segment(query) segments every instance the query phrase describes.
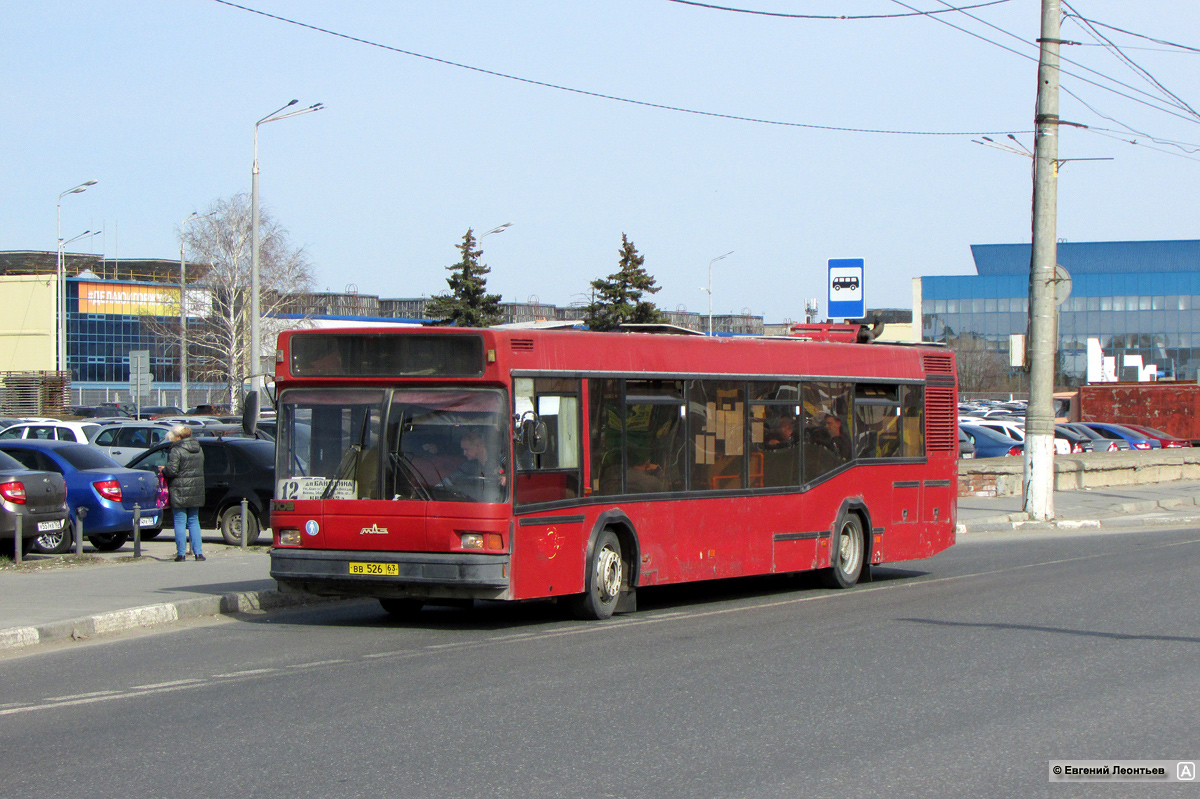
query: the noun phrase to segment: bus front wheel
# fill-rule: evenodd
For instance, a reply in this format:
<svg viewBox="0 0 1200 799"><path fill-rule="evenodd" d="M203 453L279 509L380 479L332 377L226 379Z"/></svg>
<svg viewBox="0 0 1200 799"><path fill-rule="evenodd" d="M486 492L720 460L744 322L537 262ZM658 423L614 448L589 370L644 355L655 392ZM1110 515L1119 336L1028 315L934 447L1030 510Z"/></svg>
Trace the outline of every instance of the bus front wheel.
<svg viewBox="0 0 1200 799"><path fill-rule="evenodd" d="M842 521L838 533L832 541L831 566L823 572L823 580L828 588L850 588L858 582L864 568L865 542L862 524L858 516L849 512Z"/></svg>
<svg viewBox="0 0 1200 799"><path fill-rule="evenodd" d="M576 597L572 604L573 613L580 619L601 620L610 618L616 609L625 577L625 567L621 545L617 536L611 529L605 529L597 538L587 565L584 593Z"/></svg>

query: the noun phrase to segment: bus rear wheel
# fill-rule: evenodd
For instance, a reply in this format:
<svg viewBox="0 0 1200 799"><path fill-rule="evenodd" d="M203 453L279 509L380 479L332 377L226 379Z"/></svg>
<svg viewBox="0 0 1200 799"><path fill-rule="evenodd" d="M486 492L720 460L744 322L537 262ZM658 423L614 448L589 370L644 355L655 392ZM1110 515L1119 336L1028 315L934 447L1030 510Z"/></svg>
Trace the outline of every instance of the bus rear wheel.
<svg viewBox="0 0 1200 799"><path fill-rule="evenodd" d="M844 518L832 543L831 566L822 573L823 580L828 588L851 588L857 583L863 571L865 550L865 543L862 523L857 515L849 513Z"/></svg>
<svg viewBox="0 0 1200 799"><path fill-rule="evenodd" d="M574 598L572 608L575 615L580 619L601 620L610 618L615 611L625 579L625 565L620 541L612 530L606 529L597 537L587 568L584 593Z"/></svg>

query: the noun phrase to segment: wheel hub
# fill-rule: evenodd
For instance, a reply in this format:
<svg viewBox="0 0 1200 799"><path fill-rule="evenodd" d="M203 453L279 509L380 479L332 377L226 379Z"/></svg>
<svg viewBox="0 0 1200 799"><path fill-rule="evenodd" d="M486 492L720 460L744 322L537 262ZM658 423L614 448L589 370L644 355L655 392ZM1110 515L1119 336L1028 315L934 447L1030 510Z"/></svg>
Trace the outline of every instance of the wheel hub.
<svg viewBox="0 0 1200 799"><path fill-rule="evenodd" d="M598 592L604 601L609 601L618 595L621 587L623 566L619 554L609 547L605 547L601 552L597 561L597 578L596 583Z"/></svg>

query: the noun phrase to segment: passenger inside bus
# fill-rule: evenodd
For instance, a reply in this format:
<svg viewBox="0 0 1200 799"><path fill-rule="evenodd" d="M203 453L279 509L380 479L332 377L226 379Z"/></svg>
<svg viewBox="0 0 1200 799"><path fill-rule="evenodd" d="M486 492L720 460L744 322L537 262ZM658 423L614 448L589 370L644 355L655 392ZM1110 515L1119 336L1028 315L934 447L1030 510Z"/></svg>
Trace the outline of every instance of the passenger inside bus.
<svg viewBox="0 0 1200 799"><path fill-rule="evenodd" d="M629 468L626 474L626 493L654 493L668 490L668 482L660 466L652 461L649 453L643 452L636 454L631 451Z"/></svg>

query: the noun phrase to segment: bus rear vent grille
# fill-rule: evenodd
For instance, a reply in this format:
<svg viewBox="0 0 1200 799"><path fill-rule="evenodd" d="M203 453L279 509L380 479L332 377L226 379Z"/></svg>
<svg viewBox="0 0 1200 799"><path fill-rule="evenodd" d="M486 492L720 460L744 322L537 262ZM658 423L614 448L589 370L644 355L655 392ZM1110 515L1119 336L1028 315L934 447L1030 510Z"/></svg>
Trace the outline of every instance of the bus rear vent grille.
<svg viewBox="0 0 1200 799"><path fill-rule="evenodd" d="M955 451L957 444L957 410L953 388L944 387L927 386L925 392L926 446L927 452L948 452Z"/></svg>
<svg viewBox="0 0 1200 799"><path fill-rule="evenodd" d="M514 351L532 351L534 348L534 339L514 338L511 341L511 349Z"/></svg>
<svg viewBox="0 0 1200 799"><path fill-rule="evenodd" d="M927 374L954 374L953 360L951 355L925 355L923 358L923 365Z"/></svg>

